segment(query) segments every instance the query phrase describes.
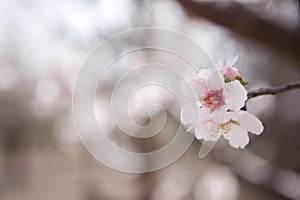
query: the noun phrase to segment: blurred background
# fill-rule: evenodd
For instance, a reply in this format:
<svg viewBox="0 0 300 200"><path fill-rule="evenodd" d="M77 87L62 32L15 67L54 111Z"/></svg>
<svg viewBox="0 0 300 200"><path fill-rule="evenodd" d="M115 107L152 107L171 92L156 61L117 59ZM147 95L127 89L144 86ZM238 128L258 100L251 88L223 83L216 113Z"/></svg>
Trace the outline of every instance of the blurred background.
<svg viewBox="0 0 300 200"><path fill-rule="evenodd" d="M205 159L199 160L197 156L202 142L195 141L185 154L175 163L159 171L142 174L126 174L108 168L96 161L84 148L77 135L72 116L72 88L80 66L89 53L97 44L116 33L137 27L153 26L173 29L184 33L204 47L213 60L230 57L238 53L239 59L236 66L250 83L247 87L249 90L263 86L276 86L297 80L300 76L300 55L297 49L300 40L293 45L292 37L299 35L299 2L295 0L254 0L222 1L222 6L216 6L221 2L206 1L220 10L201 16L191 12L191 7L174 0L55 0L51 1L29 0L0 0L0 199L7 200L71 199L76 200L137 199L179 199L231 200L244 199L300 199L300 158L299 154L300 134L300 90L289 91L275 96L261 96L250 100L247 106L249 111L257 115L264 122L265 130L261 136L250 137L251 142L244 151L231 148L226 141L220 140L212 152ZM136 54L119 63L105 85L106 93L99 94L100 117L114 142L133 151L145 152L160 148L171 138L179 124L179 107L166 106L167 120L159 135L147 141L136 140L123 136L113 121L109 107L109 97L120 74L132 67L147 61L147 54ZM163 102L167 105L172 105L173 100L170 94L151 87L136 97L134 111L145 115L136 115L136 120L141 124L148 124L147 113L142 103L146 96L147 103ZM223 15L221 10L231 8L228 16ZM169 59L169 65L176 64L176 60ZM225 21L215 23L219 18ZM152 36L159 40L159 36Z"/></svg>

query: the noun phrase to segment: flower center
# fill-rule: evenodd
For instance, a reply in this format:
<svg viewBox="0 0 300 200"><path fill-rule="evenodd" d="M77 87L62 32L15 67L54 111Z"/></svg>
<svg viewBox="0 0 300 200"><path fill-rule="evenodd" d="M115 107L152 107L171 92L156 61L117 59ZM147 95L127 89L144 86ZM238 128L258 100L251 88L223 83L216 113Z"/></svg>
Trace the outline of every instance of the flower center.
<svg viewBox="0 0 300 200"><path fill-rule="evenodd" d="M239 122L235 121L231 119L229 121L225 123L219 124L219 129L223 129L223 136L226 137L227 137L229 133L231 130L231 124L234 124L239 125Z"/></svg>
<svg viewBox="0 0 300 200"><path fill-rule="evenodd" d="M212 113L215 109L219 109L221 105L225 105L224 98L225 98L223 94L222 90L217 90L213 91L208 91L205 96L206 97L200 97L199 100L201 103L203 105L208 108Z"/></svg>
<svg viewBox="0 0 300 200"><path fill-rule="evenodd" d="M232 124L231 120L229 121L221 124L215 123L212 124L211 129L210 135L215 138L219 136L219 132L222 131L222 133L224 136L224 137L228 136L228 135L231 130L231 122Z"/></svg>
<svg viewBox="0 0 300 200"><path fill-rule="evenodd" d="M231 125L234 124L239 125L239 122L235 121L231 119L230 120L224 123L219 124L214 122L212 123L211 128L209 133L211 137L212 137L216 138L220 136L220 131L223 131L221 132L224 137L228 137L229 134L231 130Z"/></svg>
<svg viewBox="0 0 300 200"><path fill-rule="evenodd" d="M231 130L231 122L232 124L231 120L227 122L219 125L219 128L222 129L223 129L223 135L226 137L229 133Z"/></svg>

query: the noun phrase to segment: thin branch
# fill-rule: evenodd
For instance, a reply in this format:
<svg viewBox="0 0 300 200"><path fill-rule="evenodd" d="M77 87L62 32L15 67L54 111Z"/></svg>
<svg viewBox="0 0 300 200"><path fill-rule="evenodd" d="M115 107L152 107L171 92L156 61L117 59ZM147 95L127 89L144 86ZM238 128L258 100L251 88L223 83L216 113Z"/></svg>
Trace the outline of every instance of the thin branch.
<svg viewBox="0 0 300 200"><path fill-rule="evenodd" d="M298 81L296 82L290 83L276 87L265 88L261 88L248 92L248 99L249 99L262 95L273 95L284 92L286 91L295 89L300 88L300 81Z"/></svg>
<svg viewBox="0 0 300 200"><path fill-rule="evenodd" d="M254 12L252 12L241 5L237 3L232 2L228 3L223 1L215 2L197 2L190 0L178 0L179 2L189 14L197 17L201 17L211 21L224 27L228 28L235 33L248 39L259 43L269 47L278 53L288 56L296 61L300 62L300 35L298 29L291 29L285 28L262 18L257 16Z"/></svg>

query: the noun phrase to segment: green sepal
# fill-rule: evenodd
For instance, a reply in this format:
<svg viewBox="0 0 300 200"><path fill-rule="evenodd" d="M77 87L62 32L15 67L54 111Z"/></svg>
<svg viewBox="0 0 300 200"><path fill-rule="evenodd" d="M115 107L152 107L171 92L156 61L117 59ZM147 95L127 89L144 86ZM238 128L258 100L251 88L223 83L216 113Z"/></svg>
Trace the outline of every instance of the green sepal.
<svg viewBox="0 0 300 200"><path fill-rule="evenodd" d="M236 80L239 80L242 85L245 86L249 84L250 83L245 81L241 78L243 77L238 76L237 75Z"/></svg>
<svg viewBox="0 0 300 200"><path fill-rule="evenodd" d="M229 79L225 78L224 81L225 79L225 83L227 83L231 82Z"/></svg>

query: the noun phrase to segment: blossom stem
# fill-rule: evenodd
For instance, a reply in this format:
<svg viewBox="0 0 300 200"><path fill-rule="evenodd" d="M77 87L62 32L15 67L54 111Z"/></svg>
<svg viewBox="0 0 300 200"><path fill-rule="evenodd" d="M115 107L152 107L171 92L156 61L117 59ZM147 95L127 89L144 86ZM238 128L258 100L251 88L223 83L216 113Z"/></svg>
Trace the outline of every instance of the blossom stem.
<svg viewBox="0 0 300 200"><path fill-rule="evenodd" d="M263 88L259 88L248 92L248 100L255 97L263 95L273 95L284 92L286 91L295 89L300 88L300 81L296 81L298 82L294 82L290 83L275 87Z"/></svg>

